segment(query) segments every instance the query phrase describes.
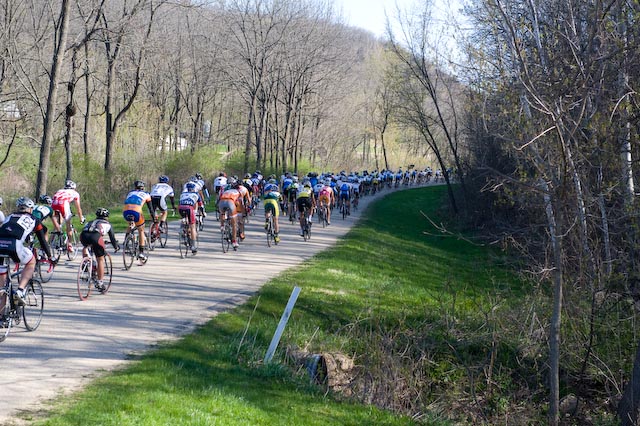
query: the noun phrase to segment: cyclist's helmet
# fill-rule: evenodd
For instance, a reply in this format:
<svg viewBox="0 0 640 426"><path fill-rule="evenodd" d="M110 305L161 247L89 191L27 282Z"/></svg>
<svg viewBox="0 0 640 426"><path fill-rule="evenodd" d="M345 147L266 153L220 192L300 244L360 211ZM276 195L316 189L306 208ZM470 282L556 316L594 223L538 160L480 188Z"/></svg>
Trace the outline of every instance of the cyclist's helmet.
<svg viewBox="0 0 640 426"><path fill-rule="evenodd" d="M230 184L231 188L236 189L240 187L241 183L237 180L233 180Z"/></svg>
<svg viewBox="0 0 640 426"><path fill-rule="evenodd" d="M305 182L307 183L304 183L304 187L305 189L309 189L310 191L311 187L311 184L309 182Z"/></svg>
<svg viewBox="0 0 640 426"><path fill-rule="evenodd" d="M255 172L257 175L261 175L261 171L260 170L256 170Z"/></svg>
<svg viewBox="0 0 640 426"><path fill-rule="evenodd" d="M201 180L202 178L202 174L198 173L196 173L195 176L196 179Z"/></svg>
<svg viewBox="0 0 640 426"><path fill-rule="evenodd" d="M64 189L70 189L75 190L77 186L75 182L71 180L66 180L65 184Z"/></svg>
<svg viewBox="0 0 640 426"><path fill-rule="evenodd" d="M277 183L275 178L270 178L272 179L269 179L268 183L271 184L275 184Z"/></svg>
<svg viewBox="0 0 640 426"><path fill-rule="evenodd" d="M134 183L134 185L135 189L142 190L144 190L146 185L144 181L138 180L137 179Z"/></svg>
<svg viewBox="0 0 640 426"><path fill-rule="evenodd" d="M248 173L245 173L244 178L246 179L250 179L251 177L252 176Z"/></svg>
<svg viewBox="0 0 640 426"><path fill-rule="evenodd" d="M195 182L198 180L196 176L195 175L191 175L193 176L190 176L188 181Z"/></svg>
<svg viewBox="0 0 640 426"><path fill-rule="evenodd" d="M188 192L194 192L196 187L196 184L193 182L189 182L186 184L186 188Z"/></svg>
<svg viewBox="0 0 640 426"><path fill-rule="evenodd" d="M96 211L96 217L99 218L108 218L110 213L109 214L109 210L105 208L98 208Z"/></svg>
<svg viewBox="0 0 640 426"><path fill-rule="evenodd" d="M168 183L169 181L169 177L165 175L161 175L159 178L159 182L162 183Z"/></svg>
<svg viewBox="0 0 640 426"><path fill-rule="evenodd" d="M18 211L25 211L29 209L33 209L35 206L35 204L30 198L26 197L21 197L17 200L16 205Z"/></svg>
<svg viewBox="0 0 640 426"><path fill-rule="evenodd" d="M52 206L52 198L49 196L45 194L46 195L41 195L39 198L39 202L50 206L51 204Z"/></svg>

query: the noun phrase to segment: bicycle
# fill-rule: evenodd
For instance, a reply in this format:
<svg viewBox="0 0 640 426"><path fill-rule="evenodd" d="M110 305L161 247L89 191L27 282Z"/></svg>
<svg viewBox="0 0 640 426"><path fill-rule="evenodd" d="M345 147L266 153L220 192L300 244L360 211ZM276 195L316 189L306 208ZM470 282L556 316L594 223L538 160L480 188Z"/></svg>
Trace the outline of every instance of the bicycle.
<svg viewBox="0 0 640 426"><path fill-rule="evenodd" d="M270 247L274 244L277 245L278 243L275 237L275 220L272 213L268 211L267 215L265 228L266 232L267 245Z"/></svg>
<svg viewBox="0 0 640 426"><path fill-rule="evenodd" d="M221 227L221 241L223 253L227 253L232 242L232 227L231 222L230 213L229 209L225 208L223 213L225 217L225 219ZM238 250L235 247L234 250Z"/></svg>
<svg viewBox="0 0 640 426"><path fill-rule="evenodd" d="M197 249L198 245L198 238L194 242L191 238L190 233L190 228L187 217L183 217L181 220L181 227L179 235L179 249L181 258L186 258L190 252L195 256L195 253L191 252L191 248L192 246Z"/></svg>
<svg viewBox="0 0 640 426"><path fill-rule="evenodd" d="M136 225L134 221L128 218L129 224L125 237L123 245L123 259L125 270L129 270L136 258L139 260L141 265L145 265L148 259L146 256L142 260L140 257L139 239Z"/></svg>
<svg viewBox="0 0 640 426"><path fill-rule="evenodd" d="M14 287L12 278L19 277L22 270L10 274L7 272L4 286L0 290L0 342L4 341L9 334L12 327L23 321L26 329L29 331L35 331L41 323L44 304L44 293L42 285L37 279L32 278L29 282L26 288L25 303L23 306L15 303L12 296ZM5 265L9 265L9 256L0 256L0 258L4 258Z"/></svg>
<svg viewBox="0 0 640 426"><path fill-rule="evenodd" d="M105 251L104 260L104 273L103 286L99 288L97 280L97 260L91 247L88 247L88 255L82 258L81 262L78 269L77 283L78 293L81 300L87 300L94 286L101 294L106 294L110 289L112 282L112 271L113 269L111 255Z"/></svg>
<svg viewBox="0 0 640 426"><path fill-rule="evenodd" d="M343 199L340 204L340 212L342 215L343 220L350 214L348 205Z"/></svg>
<svg viewBox="0 0 640 426"><path fill-rule="evenodd" d="M72 261L77 257L79 249L79 241L78 234L72 222L69 221L71 233L71 241L69 241L69 237L65 231L53 231L51 234L50 244L53 256L53 261L57 263L63 254L67 255L67 260ZM61 229L65 226L63 221L60 225ZM71 250L69 250L69 246L71 246Z"/></svg>
<svg viewBox="0 0 640 426"><path fill-rule="evenodd" d="M306 206L303 212L303 225L302 229L303 233L303 237L304 241L308 241L310 239L311 225L311 221L309 215L309 210Z"/></svg>
<svg viewBox="0 0 640 426"><path fill-rule="evenodd" d="M328 221L327 217L328 215L327 206L323 204L319 207L318 212L318 217L319 221L322 225L323 229L324 228L328 225Z"/></svg>
<svg viewBox="0 0 640 426"><path fill-rule="evenodd" d="M166 247L168 236L168 225L166 221L162 222L158 221L157 215L150 227L149 234L149 247L154 246L158 242L162 248Z"/></svg>
<svg viewBox="0 0 640 426"><path fill-rule="evenodd" d="M196 227L198 231L203 231L204 227L204 223L205 219L204 212L203 208L198 208L196 212Z"/></svg>
<svg viewBox="0 0 640 426"><path fill-rule="evenodd" d="M34 274L38 277L42 283L47 283L51 279L55 267L55 263L48 259L44 251L40 246L36 244L36 242L33 238L29 241L29 245L34 255L36 262Z"/></svg>

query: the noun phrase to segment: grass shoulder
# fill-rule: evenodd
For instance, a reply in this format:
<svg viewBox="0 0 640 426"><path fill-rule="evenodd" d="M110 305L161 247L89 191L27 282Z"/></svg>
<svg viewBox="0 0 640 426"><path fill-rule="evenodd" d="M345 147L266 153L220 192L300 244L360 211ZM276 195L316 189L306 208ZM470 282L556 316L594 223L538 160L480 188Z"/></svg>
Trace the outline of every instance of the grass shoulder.
<svg viewBox="0 0 640 426"><path fill-rule="evenodd" d="M301 267L286 271L268 283L245 304L216 317L187 337L147 353L131 366L101 378L85 390L63 401L49 418L38 424L55 425L90 424L113 425L133 424L316 425L338 425L479 424L496 418L520 402L511 397L521 385L517 364L519 344L516 331L507 327L522 305L526 288L511 272L493 265L487 249L438 233L421 212L438 221L445 221L443 187L396 192L370 205L362 221L332 248L314 256ZM312 354L342 354L354 364L343 372L349 377L340 389L311 381L304 365L297 364L289 354L295 352ZM261 362L293 286L303 288L273 363L265 365Z"/></svg>

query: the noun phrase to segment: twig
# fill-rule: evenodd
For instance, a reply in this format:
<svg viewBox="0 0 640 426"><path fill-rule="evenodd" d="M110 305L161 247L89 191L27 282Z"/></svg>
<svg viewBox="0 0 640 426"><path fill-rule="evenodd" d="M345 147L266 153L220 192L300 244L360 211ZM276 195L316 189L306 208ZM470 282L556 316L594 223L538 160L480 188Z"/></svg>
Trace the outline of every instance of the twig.
<svg viewBox="0 0 640 426"><path fill-rule="evenodd" d="M437 229L441 234L437 236L446 236L455 237L460 240L463 240L467 242L476 246L484 247L486 245L484 244L477 243L465 237L460 234L454 234L453 232L449 231L442 225L438 225L428 216L422 211L419 212L431 223L433 227ZM428 231L423 231L423 234L428 235L434 235L427 232Z"/></svg>
<svg viewBox="0 0 640 426"><path fill-rule="evenodd" d="M259 295L251 315L247 323L245 328L237 350L236 356L238 356L242 345L246 335L252 319L257 309L259 303L260 297Z"/></svg>

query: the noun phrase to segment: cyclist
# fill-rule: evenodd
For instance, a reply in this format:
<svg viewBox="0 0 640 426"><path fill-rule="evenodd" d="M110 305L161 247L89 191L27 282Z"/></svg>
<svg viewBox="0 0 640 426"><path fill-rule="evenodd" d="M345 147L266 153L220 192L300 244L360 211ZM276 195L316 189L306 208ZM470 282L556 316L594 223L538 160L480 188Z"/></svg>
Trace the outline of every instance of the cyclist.
<svg viewBox="0 0 640 426"><path fill-rule="evenodd" d="M209 202L210 198L210 196L208 188L204 179L201 173L195 173L196 184L201 188L202 193L200 194L203 199L203 201Z"/></svg>
<svg viewBox="0 0 640 426"><path fill-rule="evenodd" d="M244 218L249 214L251 207L251 194L245 183L240 183L240 181L236 181L238 191L241 195L240 199L237 200L236 203L238 211L241 215L242 220L239 220L239 227L240 231L239 236L241 241L245 239L244 228Z"/></svg>
<svg viewBox="0 0 640 426"><path fill-rule="evenodd" d="M278 190L278 186L274 183L268 183L264 188L264 205L265 221L267 220L269 214L271 214L274 219L274 238L276 243L280 242L279 233L279 227L278 218L280 214L279 206L279 202L282 197ZM268 226L265 222L265 228Z"/></svg>
<svg viewBox="0 0 640 426"><path fill-rule="evenodd" d="M45 237L44 230L41 222L32 213L35 204L30 198L24 197L20 197L16 203L16 211L10 214L5 221L0 227L0 254L7 255L15 262L24 265L19 281L18 289L12 295L14 302L20 305L24 305L25 301L26 287L34 273L36 260L32 250L26 246L26 241L34 232L49 260L53 262L50 247ZM8 264L2 264L0 267L0 280L6 280L5 275L7 274ZM7 262L4 257L1 262Z"/></svg>
<svg viewBox="0 0 640 426"><path fill-rule="evenodd" d="M218 176L214 180L214 192L218 195L222 192L227 184L227 180L226 173L222 172L220 172Z"/></svg>
<svg viewBox="0 0 640 426"><path fill-rule="evenodd" d="M170 199L173 211L175 211L175 199L174 190L169 183L169 176L163 175L159 177L158 183L154 184L151 190L150 194L152 202L151 204L153 212L152 216L155 221L157 209L161 212L159 219L161 225L165 222L168 214L168 206L166 200L167 196Z"/></svg>
<svg viewBox="0 0 640 426"><path fill-rule="evenodd" d="M250 174L246 173L242 182L242 186L247 189L247 193L243 190L241 190L243 196L247 195L249 201L245 203L246 210L245 208L246 215L250 214L251 210L254 208L253 204L253 200L254 190L253 181Z"/></svg>
<svg viewBox="0 0 640 426"><path fill-rule="evenodd" d="M183 191L180 196L179 205L179 212L180 216L188 220L190 236L192 243L190 248L193 254L197 254L197 249L193 244L197 239L197 232L196 225L195 210L202 201L201 195L197 192L197 187L195 182L188 182L185 186L186 191Z"/></svg>
<svg viewBox="0 0 640 426"><path fill-rule="evenodd" d="M326 180L323 186L320 190L318 194L318 202L321 207L323 206L326 207L324 211L325 211L328 226L330 225L331 211L331 207L334 202L334 192L330 185L330 181Z"/></svg>
<svg viewBox="0 0 640 426"><path fill-rule="evenodd" d="M239 246L237 241L238 217L240 213L237 206L238 202L241 200L242 196L238 189L240 185L235 179L229 179L229 183L226 188L226 189L221 192L218 205L220 214L221 229L224 229L224 221L226 220L225 209L227 209L229 213L229 217L231 221L232 233L232 243L234 250Z"/></svg>
<svg viewBox="0 0 640 426"><path fill-rule="evenodd" d="M134 189L128 193L124 201L123 216L126 221L133 221L137 228L139 235L139 254L138 258L143 261L147 261L147 255L144 254L145 240L144 227L145 229L145 219L142 210L144 205L146 204L152 217L153 215L151 196L144 190L146 185L143 181L137 179L134 183ZM127 228L127 235L131 228Z"/></svg>
<svg viewBox="0 0 640 426"><path fill-rule="evenodd" d="M206 214L204 206L204 198L205 196L203 190L204 186L204 181L200 179L195 175L192 175L183 187L183 193L188 192L187 187L187 183L191 182L195 184L195 192L199 193L200 199L197 205L198 212L204 217L206 217Z"/></svg>
<svg viewBox="0 0 640 426"><path fill-rule="evenodd" d="M108 219L110 212L105 208L98 208L96 211L96 219L86 223L80 235L80 240L83 245L83 256L88 256L88 252L87 247L91 246L91 248L97 260L97 280L95 284L96 288L101 291L105 289L103 281L104 277L104 258L106 250L104 236L108 235L111 244L116 252L120 249L112 227Z"/></svg>
<svg viewBox="0 0 640 426"><path fill-rule="evenodd" d="M52 198L52 206L55 218L60 224L64 222L66 225L66 231L68 238L67 250L72 252L73 248L72 246L71 223L72 212L69 204L73 203L80 218L81 223L84 224L85 218L82 213L79 193L76 190L76 183L71 180L66 180L64 188L55 192Z"/></svg>
<svg viewBox="0 0 640 426"><path fill-rule="evenodd" d="M339 199L340 205L346 203L347 209L347 214L350 214L350 205L351 189L351 185L347 182L347 178L343 176L341 181L337 185L339 192Z"/></svg>
<svg viewBox="0 0 640 426"><path fill-rule="evenodd" d="M44 229L45 237L48 241L48 230L44 223L45 219L50 218L53 224L55 232L60 232L61 230L60 225L55 217L53 208L51 206L53 201L51 197L45 194L39 197L40 204L36 205L33 210L32 214L40 220Z"/></svg>
<svg viewBox="0 0 640 426"><path fill-rule="evenodd" d="M296 205L297 203L297 209L300 214L299 220L300 226L300 235L303 236L304 235L303 231L305 218L303 213L305 209L308 209L308 219L311 223L311 217L313 213L313 209L315 208L315 202L312 189L310 183L305 183L303 187L297 192Z"/></svg>

